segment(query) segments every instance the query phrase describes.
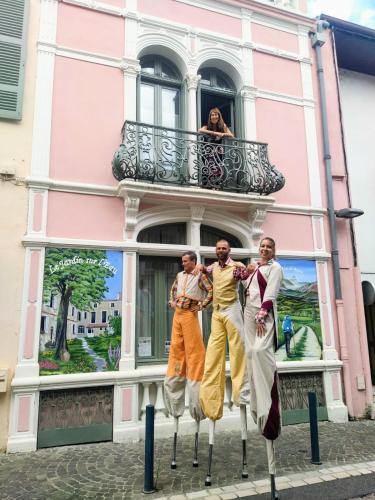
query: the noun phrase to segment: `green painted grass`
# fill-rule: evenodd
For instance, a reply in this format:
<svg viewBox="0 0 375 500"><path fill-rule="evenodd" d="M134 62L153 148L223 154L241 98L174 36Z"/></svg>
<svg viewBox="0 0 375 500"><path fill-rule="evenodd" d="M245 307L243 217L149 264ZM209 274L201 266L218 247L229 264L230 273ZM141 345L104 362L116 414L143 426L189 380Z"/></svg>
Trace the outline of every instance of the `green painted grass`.
<svg viewBox="0 0 375 500"><path fill-rule="evenodd" d="M70 355L70 361L63 361L54 359L55 351L49 350L39 353L39 362L43 364L40 368L40 375L53 375L96 371L96 365L90 356L83 348L81 339L68 340L68 348ZM42 367L46 363L52 367L53 365L57 367L55 368Z"/></svg>

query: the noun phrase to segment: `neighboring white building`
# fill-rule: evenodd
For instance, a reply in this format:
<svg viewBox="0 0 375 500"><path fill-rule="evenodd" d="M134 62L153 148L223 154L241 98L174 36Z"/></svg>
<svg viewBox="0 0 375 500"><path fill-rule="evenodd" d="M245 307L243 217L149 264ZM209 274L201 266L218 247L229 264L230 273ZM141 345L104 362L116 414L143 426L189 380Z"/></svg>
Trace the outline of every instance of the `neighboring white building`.
<svg viewBox="0 0 375 500"><path fill-rule="evenodd" d="M348 173L351 202L352 206L364 210L364 215L353 220L353 228L356 240L358 264L360 268L364 299L367 334L373 386L375 386L375 245L373 222L373 215L375 211L375 170L374 166L375 154L375 47L375 30L327 16L323 16L330 24L336 49L337 71L340 93L343 133L346 155L346 165Z"/></svg>

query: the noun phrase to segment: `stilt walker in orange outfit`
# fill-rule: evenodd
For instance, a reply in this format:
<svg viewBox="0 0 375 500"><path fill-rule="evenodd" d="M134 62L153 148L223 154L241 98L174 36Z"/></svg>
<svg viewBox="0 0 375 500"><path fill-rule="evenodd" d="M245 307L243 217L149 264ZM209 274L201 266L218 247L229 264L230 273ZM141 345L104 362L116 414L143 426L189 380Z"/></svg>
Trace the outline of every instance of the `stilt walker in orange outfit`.
<svg viewBox="0 0 375 500"><path fill-rule="evenodd" d="M197 257L194 252L188 251L182 257L182 263L184 270L177 275L171 289L170 305L175 311L173 320L171 344L170 348L167 372L164 383L164 392L166 407L169 413L174 417L175 423L174 441L171 468L176 468L176 453L178 426L179 417L183 414L185 407L185 388L187 384L190 414L196 423L195 448L193 466L198 467L197 457L199 425L201 419L205 418L199 402L199 391L204 369L205 351L197 313L208 306L212 300L212 285L205 275L196 276L192 273L196 267Z"/></svg>
<svg viewBox="0 0 375 500"><path fill-rule="evenodd" d="M244 337L244 323L242 310L238 294L238 285L240 277L237 277L236 269L246 269L243 263L233 261L230 257L230 246L227 240L219 240L216 245L216 252L218 259L212 266L206 267L198 265L195 272L209 273L213 279L213 311L210 336L207 349L203 378L200 393L200 400L203 411L209 419L209 458L208 471L205 483L206 487L211 485L211 470L215 422L221 418L223 414L225 375L225 355L226 341L228 338L232 389L232 397L235 404L240 406L243 449L243 462L242 477L248 477L246 453L247 428L246 417L246 406L249 402L249 385L246 364Z"/></svg>

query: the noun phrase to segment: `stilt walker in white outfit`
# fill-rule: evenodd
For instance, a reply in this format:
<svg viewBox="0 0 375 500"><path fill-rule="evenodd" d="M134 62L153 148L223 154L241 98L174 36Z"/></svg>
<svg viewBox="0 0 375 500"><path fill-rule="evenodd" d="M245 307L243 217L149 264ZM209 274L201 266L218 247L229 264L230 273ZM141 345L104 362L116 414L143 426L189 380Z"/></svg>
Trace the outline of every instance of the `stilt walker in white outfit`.
<svg viewBox="0 0 375 500"><path fill-rule="evenodd" d="M266 440L269 471L270 475L272 500L278 498L275 488L275 477L276 471L274 441L279 436L281 429L281 414L276 363L274 355L277 344L277 319L276 300L283 277L282 269L279 263L274 260L275 254L275 243L273 239L268 237L261 240L259 251L261 259L257 266L246 270L241 276L247 279L244 283L246 290L246 303L244 313L245 335L245 341L250 387L250 407L253 418L260 432Z"/></svg>

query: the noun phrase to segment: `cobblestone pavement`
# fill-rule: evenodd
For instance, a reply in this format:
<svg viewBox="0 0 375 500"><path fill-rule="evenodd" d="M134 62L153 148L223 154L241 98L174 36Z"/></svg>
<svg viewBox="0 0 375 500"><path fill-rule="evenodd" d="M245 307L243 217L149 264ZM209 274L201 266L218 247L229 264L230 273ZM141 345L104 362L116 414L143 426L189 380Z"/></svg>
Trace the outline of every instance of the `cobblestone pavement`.
<svg viewBox="0 0 375 500"><path fill-rule="evenodd" d="M31 453L21 454L0 455L0 499L56 500L81 499L122 499L137 500L146 497L142 494L143 484L143 464L144 442L128 444L104 443L46 449ZM310 462L310 447L309 426L305 424L285 427L277 443L277 454L278 476L292 476L298 481L298 477L310 476L305 472L342 465L375 461L375 421L363 421L344 424L320 423L319 431L322 466L313 466ZM192 436L179 437L178 446L178 469L170 470L171 439L155 440L155 479L158 492L148 498L170 497L176 495L175 500L187 497L178 496L186 492L188 498L194 498L194 492L203 491L207 462L207 434L201 434L199 455L200 467L195 469L191 466L193 454L194 440ZM241 478L241 441L240 432L220 432L215 436L214 459L212 473L212 489L205 493L213 498L225 498L226 489L228 499L237 497L229 493L231 486L243 482ZM248 442L249 481L256 481L268 478L266 452L263 439L255 432L250 432Z"/></svg>

